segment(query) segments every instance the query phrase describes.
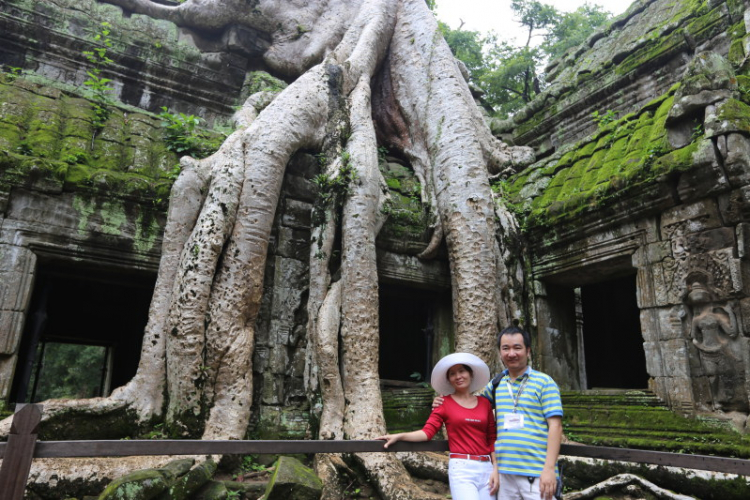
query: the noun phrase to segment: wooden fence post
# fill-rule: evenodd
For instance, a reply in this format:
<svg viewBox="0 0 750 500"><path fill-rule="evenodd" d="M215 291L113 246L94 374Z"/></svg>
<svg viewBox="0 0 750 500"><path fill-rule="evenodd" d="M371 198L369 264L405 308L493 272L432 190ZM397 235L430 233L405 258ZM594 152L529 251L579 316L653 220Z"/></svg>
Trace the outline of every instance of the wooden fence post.
<svg viewBox="0 0 750 500"><path fill-rule="evenodd" d="M41 405L27 404L14 414L2 465L0 469L0 497L4 500L22 500L30 471L34 450L36 443L39 424L41 420Z"/></svg>

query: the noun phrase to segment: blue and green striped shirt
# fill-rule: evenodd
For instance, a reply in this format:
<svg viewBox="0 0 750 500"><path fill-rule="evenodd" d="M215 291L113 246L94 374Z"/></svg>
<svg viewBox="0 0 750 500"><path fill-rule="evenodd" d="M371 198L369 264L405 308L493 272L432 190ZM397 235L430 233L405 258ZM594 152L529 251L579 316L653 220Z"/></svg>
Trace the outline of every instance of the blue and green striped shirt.
<svg viewBox="0 0 750 500"><path fill-rule="evenodd" d="M562 417L563 413L559 388L551 377L528 367L525 373L510 384L513 398L508 390L509 375L507 369L502 373L502 377L495 390L497 437L495 448L499 473L537 477L541 475L546 457L548 430L547 419L556 416ZM526 378L528 378L519 397L516 412L523 415L524 424L522 429L504 429L504 421L505 415L514 411L514 400ZM492 381L479 394L492 401Z"/></svg>

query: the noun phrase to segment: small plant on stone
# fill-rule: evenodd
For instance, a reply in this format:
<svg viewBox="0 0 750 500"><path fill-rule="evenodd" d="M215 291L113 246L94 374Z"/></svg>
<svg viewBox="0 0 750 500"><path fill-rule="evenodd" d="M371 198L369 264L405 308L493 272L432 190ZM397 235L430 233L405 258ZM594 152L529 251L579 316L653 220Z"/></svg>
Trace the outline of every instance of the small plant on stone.
<svg viewBox="0 0 750 500"><path fill-rule="evenodd" d="M428 387L429 385L428 383L423 380L423 375L419 372L413 372L410 376L410 378L414 379L415 382L418 382L418 386L423 387Z"/></svg>
<svg viewBox="0 0 750 500"><path fill-rule="evenodd" d="M102 22L98 33L93 36L93 41L96 45L93 49L82 53L93 66L86 74L90 77L82 83L93 92L93 100L94 118L93 122L95 134L103 128L111 113L109 106L111 104L110 95L113 89L110 84L112 80L103 76L103 69L115 62L107 56L107 52L113 46L109 36L111 32L111 25L107 22Z"/></svg>
<svg viewBox="0 0 750 500"><path fill-rule="evenodd" d="M702 123L698 123L692 130L690 141L692 143L703 138L704 134L704 130L703 125Z"/></svg>
<svg viewBox="0 0 750 500"><path fill-rule="evenodd" d="M215 144L215 139L211 139L203 134L199 131L202 120L199 117L182 113L170 113L167 107L161 107L162 111L158 116L162 120L161 125L164 129L165 139L167 149L181 156L188 155L198 159L204 158L214 153L218 148L219 144Z"/></svg>
<svg viewBox="0 0 750 500"><path fill-rule="evenodd" d="M617 120L617 116L615 111L611 110L601 113L598 110L591 113L591 116L594 122L597 124L599 129L603 129L605 127L609 124Z"/></svg>
<svg viewBox="0 0 750 500"><path fill-rule="evenodd" d="M6 66L3 76L6 82L11 83L15 81L21 74L22 68L18 67L10 66Z"/></svg>

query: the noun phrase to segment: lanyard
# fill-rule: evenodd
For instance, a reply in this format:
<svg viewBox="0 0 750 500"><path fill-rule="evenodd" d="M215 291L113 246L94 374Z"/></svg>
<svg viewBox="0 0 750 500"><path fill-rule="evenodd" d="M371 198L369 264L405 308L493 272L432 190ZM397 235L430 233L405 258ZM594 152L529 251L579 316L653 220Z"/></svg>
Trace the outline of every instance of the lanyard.
<svg viewBox="0 0 750 500"><path fill-rule="evenodd" d="M521 395L529 378L528 374L527 374L520 386L517 394L514 396L510 382L509 381L505 382L510 396L513 401L513 413L517 413L517 406Z"/></svg>

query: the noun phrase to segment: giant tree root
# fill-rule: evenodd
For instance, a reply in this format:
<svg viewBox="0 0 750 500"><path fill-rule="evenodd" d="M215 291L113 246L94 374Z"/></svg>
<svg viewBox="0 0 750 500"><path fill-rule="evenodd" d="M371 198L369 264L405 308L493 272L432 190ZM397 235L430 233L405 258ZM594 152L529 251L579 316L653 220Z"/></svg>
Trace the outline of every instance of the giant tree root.
<svg viewBox="0 0 750 500"><path fill-rule="evenodd" d="M654 495L658 498L668 500L697 500L694 497L678 494L662 488L639 476L632 474L619 474L597 484L578 492L568 493L564 495L564 500L577 500L590 499L632 485L637 485Z"/></svg>
<svg viewBox="0 0 750 500"><path fill-rule="evenodd" d="M338 190L338 194L321 190L311 252L307 384L312 410L321 415L320 438L367 439L386 433L378 376L379 352L378 291L375 240L384 218L382 209L387 189L378 170L377 149L384 142L410 160L422 186L423 203L434 208L434 234L422 257L429 257L444 239L451 268L456 348L492 360L494 333L520 310L502 303L514 295L497 289L508 281L490 279L501 271L508 247L498 244L496 210L489 182L490 172L503 172L528 155L529 151L514 152L492 136L425 0L316 0L280 3L274 0L195 0L169 6L147 0L105 0L130 12L169 20L180 26L213 33L237 23L266 34L271 42L261 62L275 74L293 82L263 109L252 113L212 157L199 161L183 159L183 170L172 191L161 261L137 374L133 380L106 399L61 403L82 411L127 412L139 424L161 419L171 435L209 439L243 439L252 408L254 329L261 301L266 258L286 165L298 150L321 151L328 155L319 184ZM392 452L355 455L386 500L434 498L411 482L404 466ZM337 494L333 481L338 459L318 460L318 469L334 499ZM372 99L372 82L381 85L379 97ZM55 410L46 420L64 414Z"/></svg>

